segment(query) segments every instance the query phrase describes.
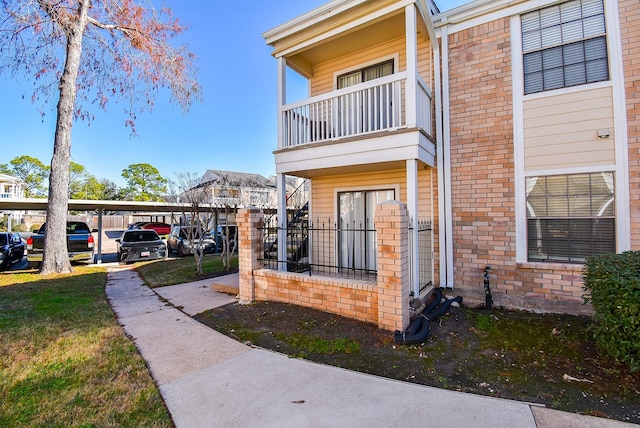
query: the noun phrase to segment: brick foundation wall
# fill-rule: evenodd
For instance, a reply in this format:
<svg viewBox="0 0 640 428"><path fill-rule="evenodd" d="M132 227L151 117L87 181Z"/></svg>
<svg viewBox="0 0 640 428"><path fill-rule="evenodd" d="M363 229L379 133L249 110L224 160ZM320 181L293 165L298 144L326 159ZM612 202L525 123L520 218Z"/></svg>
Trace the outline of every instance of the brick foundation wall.
<svg viewBox="0 0 640 428"><path fill-rule="evenodd" d="M284 302L312 308L375 324L378 324L378 300L376 283L372 282L313 276L303 273L281 272L266 269L254 270L255 292L255 300Z"/></svg>
<svg viewBox="0 0 640 428"><path fill-rule="evenodd" d="M366 281L270 270L262 268L259 259L263 251L259 227L263 224L263 213L257 209L240 209L237 219L239 234L239 301L244 304L254 301L275 301L300 305L375 324L380 328L388 330L405 330L409 323L409 298L408 223L408 214L405 204L394 201L380 205L376 213L376 224L378 232L378 275L376 281Z"/></svg>

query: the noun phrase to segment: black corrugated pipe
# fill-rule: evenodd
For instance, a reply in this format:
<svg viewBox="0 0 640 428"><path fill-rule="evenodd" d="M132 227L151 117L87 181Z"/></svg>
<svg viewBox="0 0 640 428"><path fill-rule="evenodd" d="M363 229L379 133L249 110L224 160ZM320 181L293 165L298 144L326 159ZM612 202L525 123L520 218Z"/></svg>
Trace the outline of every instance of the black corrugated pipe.
<svg viewBox="0 0 640 428"><path fill-rule="evenodd" d="M448 299L441 303L442 296L442 292L440 288L435 288L435 299L415 318L404 332L396 330L394 334L394 341L399 344L410 344L421 343L425 341L430 333L430 321L434 320L443 315L448 311L453 302L462 303L462 297L458 296L453 299Z"/></svg>

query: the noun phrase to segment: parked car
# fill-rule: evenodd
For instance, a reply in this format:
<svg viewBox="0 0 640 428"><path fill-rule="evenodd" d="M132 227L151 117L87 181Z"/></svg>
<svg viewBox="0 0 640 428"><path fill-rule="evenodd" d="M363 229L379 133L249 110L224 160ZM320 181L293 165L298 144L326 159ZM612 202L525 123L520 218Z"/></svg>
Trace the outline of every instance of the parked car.
<svg viewBox="0 0 640 428"><path fill-rule="evenodd" d="M142 221L141 221L139 222L135 222L128 225L127 230L137 229L142 228L142 226L150 222Z"/></svg>
<svg viewBox="0 0 640 428"><path fill-rule="evenodd" d="M176 252L180 256L184 256L193 253L193 247L199 243L202 244L203 248L205 254L216 252L217 245L215 240L211 233L205 231L203 237L199 238L195 229L192 234L192 238L190 241L189 236L190 226L174 226L167 239L168 252Z"/></svg>
<svg viewBox="0 0 640 428"><path fill-rule="evenodd" d="M236 243L237 235L237 229L236 225L218 225L216 228L215 236L217 248L218 251L222 251L224 248L224 242L227 236L229 241L227 245L227 249L237 251Z"/></svg>
<svg viewBox="0 0 640 428"><path fill-rule="evenodd" d="M170 234L171 230L171 225L161 222L146 222L139 227L142 229L148 229L156 231L159 236L164 237Z"/></svg>
<svg viewBox="0 0 640 428"><path fill-rule="evenodd" d="M4 232L0 232L0 270L5 270L10 268L13 263L22 260L25 254L25 245L18 233Z"/></svg>
<svg viewBox="0 0 640 428"><path fill-rule="evenodd" d="M116 239L118 247L117 252L118 261L128 263L138 261L161 259L165 258L167 254L167 248L165 243L154 230L139 229L125 230L120 238Z"/></svg>
<svg viewBox="0 0 640 428"><path fill-rule="evenodd" d="M98 229L90 229L86 223L77 221L66 221L67 248L69 259L71 262L80 261L92 263L94 259L95 240L92 234L98 232ZM43 259L45 234L46 230L46 222L27 239L27 257L30 268L39 266Z"/></svg>

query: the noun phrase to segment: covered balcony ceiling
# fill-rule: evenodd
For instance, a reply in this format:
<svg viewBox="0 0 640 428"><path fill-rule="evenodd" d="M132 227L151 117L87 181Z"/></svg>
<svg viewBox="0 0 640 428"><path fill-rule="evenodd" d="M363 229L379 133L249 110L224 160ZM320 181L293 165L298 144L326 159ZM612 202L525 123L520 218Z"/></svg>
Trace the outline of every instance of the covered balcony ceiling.
<svg viewBox="0 0 640 428"><path fill-rule="evenodd" d="M393 14L365 24L316 43L287 57L287 64L292 68L306 77L311 77L313 73L313 66L327 61L346 56L365 49L379 45L385 42L405 35L405 24L404 11L400 10Z"/></svg>

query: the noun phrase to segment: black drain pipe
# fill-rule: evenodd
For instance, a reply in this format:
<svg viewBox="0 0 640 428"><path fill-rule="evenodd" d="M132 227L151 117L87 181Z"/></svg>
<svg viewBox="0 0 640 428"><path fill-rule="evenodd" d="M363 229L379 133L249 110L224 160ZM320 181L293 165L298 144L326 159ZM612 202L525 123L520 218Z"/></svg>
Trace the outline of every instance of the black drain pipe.
<svg viewBox="0 0 640 428"><path fill-rule="evenodd" d="M489 271L491 269L490 266L486 266L483 273L484 279L485 304L485 309L491 310L493 302L490 288Z"/></svg>

